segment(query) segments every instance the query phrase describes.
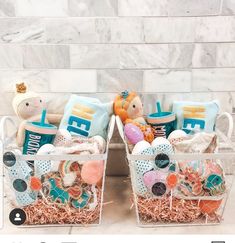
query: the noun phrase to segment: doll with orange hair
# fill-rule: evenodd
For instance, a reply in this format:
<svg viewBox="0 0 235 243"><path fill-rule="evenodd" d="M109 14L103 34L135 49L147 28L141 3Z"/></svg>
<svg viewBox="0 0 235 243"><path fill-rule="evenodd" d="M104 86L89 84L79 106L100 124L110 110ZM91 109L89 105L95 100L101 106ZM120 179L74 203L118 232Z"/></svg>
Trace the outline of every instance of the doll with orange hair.
<svg viewBox="0 0 235 243"><path fill-rule="evenodd" d="M154 139L154 135L151 126L147 125L147 124L143 116L143 105L139 96L134 92L131 92L125 91L118 95L117 95L114 101L114 113L119 116L123 123L123 124L132 123L140 128L140 129L143 133L145 141L152 142Z"/></svg>

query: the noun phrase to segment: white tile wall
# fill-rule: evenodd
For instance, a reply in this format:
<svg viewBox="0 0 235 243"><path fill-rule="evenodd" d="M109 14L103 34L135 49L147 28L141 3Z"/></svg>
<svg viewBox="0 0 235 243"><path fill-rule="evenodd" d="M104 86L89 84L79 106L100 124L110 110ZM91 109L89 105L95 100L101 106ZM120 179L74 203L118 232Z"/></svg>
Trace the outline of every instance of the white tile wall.
<svg viewBox="0 0 235 243"><path fill-rule="evenodd" d="M192 100L199 101L217 99L221 102L221 111L231 112L235 104L235 0L0 0L0 115L12 115L13 111L11 104L13 96L14 82L23 80L27 82L30 89L39 92L48 103L48 107L51 112L62 112L69 95L65 92L82 92L92 96L95 91L98 97L106 101L112 100L116 93L126 89L144 92L143 99L146 112L154 112L156 99L161 100L164 109L169 109L173 100ZM50 96L45 92L55 92ZM120 164L120 168L124 168L124 164ZM101 92L111 92L105 95ZM118 164L122 161L112 161ZM121 158L115 154L114 158Z"/></svg>
<svg viewBox="0 0 235 243"><path fill-rule="evenodd" d="M199 16L218 15L220 12L220 6L221 0L196 0L198 1L192 0L157 0L159 1L153 0L119 0L119 14L122 16Z"/></svg>
<svg viewBox="0 0 235 243"><path fill-rule="evenodd" d="M29 83L30 88L39 92L106 92L116 93L124 89L131 89L141 92L179 92L178 96L183 96L182 92L203 92L203 96L197 96L209 100L214 94L209 92L214 91L222 102L221 107L231 111L235 102L227 102L227 97L234 101L235 82L235 0L229 0L96 0L0 0L0 83L1 93L11 91L15 81L23 80ZM13 112L8 106L11 100L12 94L7 93L5 101L1 95L0 111ZM184 95L188 98L193 96Z"/></svg>
<svg viewBox="0 0 235 243"><path fill-rule="evenodd" d="M16 11L16 15L19 16L56 16L63 17L67 16L68 10L68 1L66 0L39 0L41 1L35 0L15 0Z"/></svg>
<svg viewBox="0 0 235 243"><path fill-rule="evenodd" d="M50 86L50 90L52 90L55 92L87 92L89 89L89 92L96 92L97 88L97 74L95 70L70 70L72 71L65 69L67 70L52 70L48 71L49 77L48 76Z"/></svg>
<svg viewBox="0 0 235 243"><path fill-rule="evenodd" d="M72 16L83 16L81 17L90 16L116 16L117 14L118 4L118 0L95 0L97 1L91 0L68 0L69 11L69 15Z"/></svg>

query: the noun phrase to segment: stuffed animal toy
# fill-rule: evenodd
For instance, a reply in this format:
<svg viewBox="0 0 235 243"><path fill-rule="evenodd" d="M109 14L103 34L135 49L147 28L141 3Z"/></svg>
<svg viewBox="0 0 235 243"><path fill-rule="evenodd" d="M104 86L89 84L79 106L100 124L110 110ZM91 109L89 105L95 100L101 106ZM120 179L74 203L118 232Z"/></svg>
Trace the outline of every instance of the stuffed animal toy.
<svg viewBox="0 0 235 243"><path fill-rule="evenodd" d="M16 94L12 102L12 105L15 112L18 117L21 121L17 134L17 143L19 147L23 146L25 135L25 124L29 121L31 122L40 121L41 114L43 109L45 109L46 104L45 103L42 99L39 94L36 93L31 91L27 91L27 86L23 83L19 83L21 84L16 84ZM52 124L54 124L59 123L62 117L62 114L47 114L47 121Z"/></svg>
<svg viewBox="0 0 235 243"><path fill-rule="evenodd" d="M123 123L123 124L132 123L140 128L140 129L143 133L145 141L152 142L154 139L154 135L151 126L147 125L147 124L143 116L143 105L139 96L134 92L123 91L120 95L116 96L115 100L114 101L114 113L119 116Z"/></svg>

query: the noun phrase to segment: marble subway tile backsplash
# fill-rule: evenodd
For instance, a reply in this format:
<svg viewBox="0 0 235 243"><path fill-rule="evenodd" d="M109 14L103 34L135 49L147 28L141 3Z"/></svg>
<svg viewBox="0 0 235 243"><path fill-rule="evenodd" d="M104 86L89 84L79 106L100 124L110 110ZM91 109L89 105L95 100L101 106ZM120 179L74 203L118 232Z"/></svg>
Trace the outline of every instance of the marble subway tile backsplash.
<svg viewBox="0 0 235 243"><path fill-rule="evenodd" d="M45 29L46 42L55 44L60 43L71 43L69 44L78 43L143 43L144 41L143 21L139 18L67 18L63 19L57 18L51 18L44 21Z"/></svg>
<svg viewBox="0 0 235 243"><path fill-rule="evenodd" d="M15 9L14 0L0 0L0 17L8 17L15 16L16 12L15 14Z"/></svg>
<svg viewBox="0 0 235 243"><path fill-rule="evenodd" d="M67 70L49 70L48 72L48 76L49 90L50 90L54 92L87 92L89 89L89 92L95 93L97 90L97 74L96 70L71 70L65 69Z"/></svg>
<svg viewBox="0 0 235 243"><path fill-rule="evenodd" d="M23 63L22 48L19 46L1 45L0 46L0 68L5 69L23 68Z"/></svg>
<svg viewBox="0 0 235 243"><path fill-rule="evenodd" d="M128 44L130 45L120 45L120 64L121 68L126 69L140 69L144 68L148 69L155 68L188 68L192 66L192 58L194 46L191 44L160 44L138 45L134 45Z"/></svg>
<svg viewBox="0 0 235 243"><path fill-rule="evenodd" d="M221 0L196 0L198 1L192 0L157 0L159 1L153 0L119 0L119 14L122 16L195 16L214 15L218 15L220 12Z"/></svg>
<svg viewBox="0 0 235 243"><path fill-rule="evenodd" d="M162 70L147 70L144 72L143 81L143 88L144 92L190 92L191 90L191 71L189 70L178 70L164 69Z"/></svg>
<svg viewBox="0 0 235 243"><path fill-rule="evenodd" d="M90 16L88 17L97 16L117 16L118 12L118 0L95 0L97 1L91 0L68 0L68 13L70 16L85 17Z"/></svg>
<svg viewBox="0 0 235 243"><path fill-rule="evenodd" d="M52 17L56 16L63 17L68 15L68 1L66 0L15 0L16 11L16 15L19 16L52 16Z"/></svg>
<svg viewBox="0 0 235 243"><path fill-rule="evenodd" d="M23 67L26 68L68 68L70 67L70 63L69 46L65 45L24 45L23 47L22 45L23 57Z"/></svg>
<svg viewBox="0 0 235 243"><path fill-rule="evenodd" d="M89 93L93 92L110 92L103 98L107 99L124 89L135 90L140 93L145 92L156 93L167 105L175 98L204 100L216 97L221 100L223 109L231 112L235 104L235 5L233 0L87 0L0 0L0 83L1 91L4 95L0 96L1 114L13 112L8 107L12 97L12 92L15 81L23 80L27 82L32 90L40 92L54 92L54 98L60 102L56 93L67 92ZM154 102L156 95L144 99L149 102ZM53 102L49 98L50 108ZM101 93L100 97L105 96Z"/></svg>
<svg viewBox="0 0 235 243"><path fill-rule="evenodd" d="M195 91L234 91L235 89L235 68L223 68L221 69L196 69L192 71L192 78L193 82L192 83L192 90Z"/></svg>
<svg viewBox="0 0 235 243"><path fill-rule="evenodd" d="M235 16L212 16L210 17L184 17L156 18L144 18L144 23L145 41L148 43L162 43L166 42L170 43L175 42L235 42L235 33L234 35L235 27Z"/></svg>
<svg viewBox="0 0 235 243"><path fill-rule="evenodd" d="M94 44L90 44L88 45L71 45L70 48L70 56L71 68L119 68L119 47L118 45L110 44L111 45L102 44L98 45Z"/></svg>
<svg viewBox="0 0 235 243"><path fill-rule="evenodd" d="M14 69L14 71L11 70L13 69L5 70L1 70L0 68L0 83L1 91L2 93L9 92L13 92L14 90L16 80L17 81L21 81L21 80L26 82L30 89L40 92L49 92L49 79L48 70L24 70Z"/></svg>
<svg viewBox="0 0 235 243"><path fill-rule="evenodd" d="M222 10L222 14L225 15L231 15L235 14L235 1L233 0L223 0Z"/></svg>
<svg viewBox="0 0 235 243"><path fill-rule="evenodd" d="M188 18L177 18L179 17L167 18L156 17L154 18L144 18L144 29L145 41L148 43L181 42L191 42L195 41L196 31L196 18L192 17ZM183 28L181 27L184 26Z"/></svg>
<svg viewBox="0 0 235 243"><path fill-rule="evenodd" d="M53 44L68 43L66 44L87 43L151 43L194 43L235 42L235 16L211 16L209 17L143 17L65 17L53 17L37 18L33 17L1 18L0 29L0 43L4 43Z"/></svg>
<svg viewBox="0 0 235 243"><path fill-rule="evenodd" d="M143 90L143 79L144 71L142 70L127 70L111 69L107 69L105 70L98 70L97 73L97 86L98 92L112 92L119 93L123 91L124 90L134 90L141 93Z"/></svg>
<svg viewBox="0 0 235 243"><path fill-rule="evenodd" d="M1 18L0 21L0 43L4 44L5 43L40 43L45 42L45 30L43 22L43 19L39 18Z"/></svg>

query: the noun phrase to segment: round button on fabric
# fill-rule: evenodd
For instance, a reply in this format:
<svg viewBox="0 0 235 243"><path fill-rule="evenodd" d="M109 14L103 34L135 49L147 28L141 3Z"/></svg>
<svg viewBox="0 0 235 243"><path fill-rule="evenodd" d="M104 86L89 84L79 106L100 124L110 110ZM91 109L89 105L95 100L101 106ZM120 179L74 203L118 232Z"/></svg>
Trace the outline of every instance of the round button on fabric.
<svg viewBox="0 0 235 243"><path fill-rule="evenodd" d="M5 154L4 152L3 159L3 163L6 165L4 166L10 167L14 166L16 162L16 158L14 153L10 152L6 152Z"/></svg>
<svg viewBox="0 0 235 243"><path fill-rule="evenodd" d="M27 190L27 184L24 180L20 179L17 179L13 181L13 187L16 191L21 192L23 192Z"/></svg>
<svg viewBox="0 0 235 243"><path fill-rule="evenodd" d="M155 183L152 187L152 193L157 196L163 196L166 192L167 189L165 184L161 182L159 182Z"/></svg>
<svg viewBox="0 0 235 243"><path fill-rule="evenodd" d="M156 155L155 159L155 163L158 168L163 169L167 167L169 165L170 161L168 155L163 153L159 153L161 154Z"/></svg>

